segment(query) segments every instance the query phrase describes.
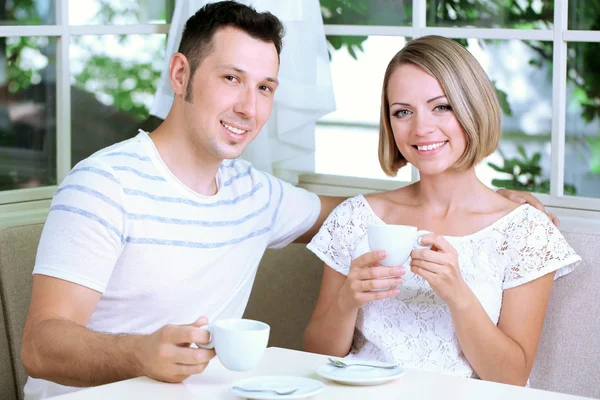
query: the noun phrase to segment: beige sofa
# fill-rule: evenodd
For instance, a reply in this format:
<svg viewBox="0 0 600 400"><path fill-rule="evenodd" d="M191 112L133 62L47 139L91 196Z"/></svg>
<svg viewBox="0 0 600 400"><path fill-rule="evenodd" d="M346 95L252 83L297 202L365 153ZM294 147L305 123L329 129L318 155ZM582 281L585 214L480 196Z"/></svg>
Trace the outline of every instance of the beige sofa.
<svg viewBox="0 0 600 400"><path fill-rule="evenodd" d="M595 308L600 305L600 268L596 261L600 256L600 233L564 232L567 239L584 260L578 269L555 283L531 380L532 387L543 389L600 398L600 317ZM270 345L295 349L302 349L302 334L314 306L319 289L322 263L301 245L291 245L282 250L267 252L261 263L250 301L245 316L267 322L272 328ZM31 290L31 275L42 224L34 223L0 227L0 367L0 399L7 400L22 399L22 390L26 377L20 358L21 335Z"/></svg>

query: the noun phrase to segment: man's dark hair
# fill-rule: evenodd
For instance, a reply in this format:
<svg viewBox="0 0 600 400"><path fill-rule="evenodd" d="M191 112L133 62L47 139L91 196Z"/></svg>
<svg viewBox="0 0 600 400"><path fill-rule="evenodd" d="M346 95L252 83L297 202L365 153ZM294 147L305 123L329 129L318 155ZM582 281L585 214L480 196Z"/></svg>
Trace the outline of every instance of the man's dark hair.
<svg viewBox="0 0 600 400"><path fill-rule="evenodd" d="M284 29L283 25L277 17L268 12L259 13L252 7L241 4L235 1L224 1L207 4L201 8L191 17L186 21L178 51L186 57L190 65L190 81L186 95L186 101L191 94L191 81L196 69L203 59L213 51L212 37L218 29L226 27L233 27L241 30L256 39L273 43L279 56L281 52Z"/></svg>

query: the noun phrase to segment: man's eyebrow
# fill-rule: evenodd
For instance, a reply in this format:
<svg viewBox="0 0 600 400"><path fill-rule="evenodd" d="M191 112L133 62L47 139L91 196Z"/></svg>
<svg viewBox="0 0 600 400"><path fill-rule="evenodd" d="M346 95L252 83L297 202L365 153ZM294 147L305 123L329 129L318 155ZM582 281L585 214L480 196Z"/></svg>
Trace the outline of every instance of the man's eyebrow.
<svg viewBox="0 0 600 400"><path fill-rule="evenodd" d="M447 96L443 95L441 95L430 99L426 101L426 103L430 103L441 98L445 98ZM411 106L409 103L395 102L391 104L390 103L390 107L395 105L406 106Z"/></svg>
<svg viewBox="0 0 600 400"><path fill-rule="evenodd" d="M218 68L223 69L231 69L241 74L246 75L247 75L247 71L233 65L227 64L226 65L222 65ZM277 78L271 77L265 77L264 80L274 83L279 86L279 80L278 82Z"/></svg>

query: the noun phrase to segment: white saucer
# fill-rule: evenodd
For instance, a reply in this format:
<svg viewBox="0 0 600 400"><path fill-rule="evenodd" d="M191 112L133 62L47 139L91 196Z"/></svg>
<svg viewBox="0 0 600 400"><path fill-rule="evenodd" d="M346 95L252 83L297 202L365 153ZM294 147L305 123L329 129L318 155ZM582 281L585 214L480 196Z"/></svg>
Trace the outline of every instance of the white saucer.
<svg viewBox="0 0 600 400"><path fill-rule="evenodd" d="M234 394L241 397L251 399L304 399L317 394L324 390L325 385L320 381L303 377L291 376L260 376L238 380L233 383L230 390ZM300 388L295 392L288 395L278 395L272 392L250 392L234 389L233 386L242 387L249 389L265 389L286 390L292 388Z"/></svg>
<svg viewBox="0 0 600 400"><path fill-rule="evenodd" d="M392 369L385 369L359 366L355 366L348 368L339 368L327 363L318 367L316 371L319 375L327 379L335 381L342 384L362 386L377 385L396 379L405 373L402 367L398 366ZM384 363L374 362L369 361L369 364L378 365L389 365ZM344 361L351 365L352 361L345 360Z"/></svg>

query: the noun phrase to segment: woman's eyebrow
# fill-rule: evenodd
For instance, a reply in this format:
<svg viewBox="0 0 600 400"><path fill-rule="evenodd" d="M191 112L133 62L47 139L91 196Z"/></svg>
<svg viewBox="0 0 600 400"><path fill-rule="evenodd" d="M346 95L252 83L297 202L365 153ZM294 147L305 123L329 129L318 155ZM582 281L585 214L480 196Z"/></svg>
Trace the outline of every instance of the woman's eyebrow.
<svg viewBox="0 0 600 400"><path fill-rule="evenodd" d="M430 103L441 98L445 98L447 96L443 95L439 95L441 96L437 96L426 101L428 102L425 103ZM395 105L406 106L411 106L411 104L407 103L399 102L395 102L391 104L390 103L390 107Z"/></svg>

